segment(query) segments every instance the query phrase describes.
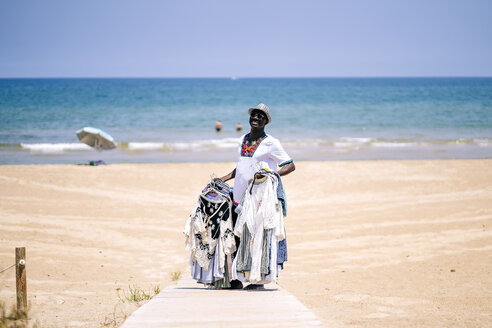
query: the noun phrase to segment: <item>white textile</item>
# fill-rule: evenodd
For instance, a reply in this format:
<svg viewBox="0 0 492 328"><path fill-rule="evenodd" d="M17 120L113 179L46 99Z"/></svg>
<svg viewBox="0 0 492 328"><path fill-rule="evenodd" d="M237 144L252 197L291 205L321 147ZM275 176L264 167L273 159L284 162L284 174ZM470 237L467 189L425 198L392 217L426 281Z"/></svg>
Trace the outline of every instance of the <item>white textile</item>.
<svg viewBox="0 0 492 328"><path fill-rule="evenodd" d="M264 162L270 171L276 171L277 167L292 160L290 156L286 153L281 144L277 139L270 135L266 135L253 153L252 157L241 156L242 144L247 135L243 135L238 146L238 159L234 181L233 196L234 201L240 202L247 187L255 172L257 172L261 167L257 166L259 162Z"/></svg>
<svg viewBox="0 0 492 328"><path fill-rule="evenodd" d="M241 210L236 223L234 233L241 238L245 223L252 237L249 247L252 262L249 277L249 281L252 283L268 282L275 281L277 276L277 242L285 238L285 231L282 212L281 205L277 198L276 191L278 183L277 177L273 174L267 174L266 177L256 181L251 181L242 199L240 206ZM263 238L265 229L274 229L271 237L270 256L270 274L265 277L261 276L261 265ZM237 279L238 275L236 271L236 262L233 265L233 278Z"/></svg>

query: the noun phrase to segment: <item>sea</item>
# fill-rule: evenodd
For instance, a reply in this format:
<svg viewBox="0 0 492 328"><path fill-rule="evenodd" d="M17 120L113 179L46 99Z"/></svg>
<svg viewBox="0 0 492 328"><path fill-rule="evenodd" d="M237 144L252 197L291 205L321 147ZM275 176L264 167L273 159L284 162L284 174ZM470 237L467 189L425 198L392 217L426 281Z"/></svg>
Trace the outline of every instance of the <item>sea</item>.
<svg viewBox="0 0 492 328"><path fill-rule="evenodd" d="M96 78L0 79L0 164L84 164L96 160L112 163L224 162L236 160L238 143L242 134L249 132L248 109L260 103L266 103L270 108L272 120L266 127L266 132L280 140L287 153L296 161L463 159L492 158L492 78L233 78ZM117 149L98 151L80 142L75 132L86 126L98 128L111 135L117 143ZM224 127L219 133L215 129L215 124L219 119ZM243 131L236 131L236 123L242 123Z"/></svg>

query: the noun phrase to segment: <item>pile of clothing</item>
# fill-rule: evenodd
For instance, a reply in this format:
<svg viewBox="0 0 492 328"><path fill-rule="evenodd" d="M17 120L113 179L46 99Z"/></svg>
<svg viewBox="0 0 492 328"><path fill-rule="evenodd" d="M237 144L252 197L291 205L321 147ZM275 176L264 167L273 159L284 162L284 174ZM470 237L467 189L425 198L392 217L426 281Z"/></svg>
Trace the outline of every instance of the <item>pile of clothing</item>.
<svg viewBox="0 0 492 328"><path fill-rule="evenodd" d="M255 284L263 284L274 282L287 259L286 238L284 222L284 212L286 215L286 204L285 193L279 175L275 172L263 169L255 174L263 177L250 180L247 190L237 208L238 218L236 222L234 232L241 240L237 253L232 266L232 278Z"/></svg>
<svg viewBox="0 0 492 328"><path fill-rule="evenodd" d="M236 246L233 231L231 208L232 203L231 196L231 188L220 180L216 180L209 183L200 194L196 203L192 210L185 226L184 232L186 237L186 249L191 252L190 261L192 278L203 284L213 285L218 288L230 288L232 260L231 255L236 251Z"/></svg>
<svg viewBox="0 0 492 328"><path fill-rule="evenodd" d="M230 288L230 280L237 280L258 284L263 284L275 281L287 258L286 236L285 232L284 219L287 209L286 197L280 177L276 172L261 169L255 177L262 176L249 181L248 189L235 209L237 220L233 228L232 215L233 204L231 188L225 183L220 180L211 181L202 191L185 225L186 247L191 253L190 259L191 275L198 282L221 288ZM240 238L240 242L236 250L234 234Z"/></svg>

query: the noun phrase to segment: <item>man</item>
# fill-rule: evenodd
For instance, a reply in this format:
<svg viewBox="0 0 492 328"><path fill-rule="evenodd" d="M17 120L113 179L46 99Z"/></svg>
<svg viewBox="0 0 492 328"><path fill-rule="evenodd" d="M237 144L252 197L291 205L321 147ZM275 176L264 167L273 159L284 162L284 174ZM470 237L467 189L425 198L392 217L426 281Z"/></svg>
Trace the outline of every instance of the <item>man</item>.
<svg viewBox="0 0 492 328"><path fill-rule="evenodd" d="M234 204L232 220L234 225L238 216L234 210L238 202L240 202L247 188L249 180L253 178L256 172L261 168L259 164L265 165L272 171L277 171L277 166L281 168L276 172L281 176L285 176L295 170L295 165L292 160L284 150L279 141L270 135L267 135L264 130L266 125L271 122L271 118L269 108L265 104L261 103L247 111L250 116L249 121L251 129L249 133L241 137L241 142L238 152L239 158L235 169L228 174L220 178L224 182L235 178L233 193L233 198ZM264 285L248 285L247 289L262 289ZM233 286L239 284L230 282Z"/></svg>

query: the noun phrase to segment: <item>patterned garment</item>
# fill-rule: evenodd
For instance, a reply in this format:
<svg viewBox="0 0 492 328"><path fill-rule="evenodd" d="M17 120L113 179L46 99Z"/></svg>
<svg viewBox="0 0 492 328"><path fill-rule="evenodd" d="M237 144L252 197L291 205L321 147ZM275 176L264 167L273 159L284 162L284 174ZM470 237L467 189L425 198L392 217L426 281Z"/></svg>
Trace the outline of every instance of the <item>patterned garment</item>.
<svg viewBox="0 0 492 328"><path fill-rule="evenodd" d="M263 234L262 253L260 271L263 276L269 274L270 272L271 248L271 240L273 229L265 229Z"/></svg>
<svg viewBox="0 0 492 328"><path fill-rule="evenodd" d="M244 224L243 232L241 238L241 242L240 242L235 261L237 261L236 270L239 272L245 272L251 270L251 265L252 261L251 257L251 253L249 250L249 246L251 242L251 235L248 228L246 224Z"/></svg>
<svg viewBox="0 0 492 328"><path fill-rule="evenodd" d="M190 264L194 265L196 264L205 271L209 271L209 268L215 256L218 251L218 257L216 261L223 273L226 262L226 256L232 254L236 249L235 238L233 232L232 219L230 210L232 202L228 192L220 192L214 188L206 188L199 198L185 226L186 244L186 249L191 250L191 260ZM197 272L196 268L191 271Z"/></svg>
<svg viewBox="0 0 492 328"><path fill-rule="evenodd" d="M223 275L223 278L215 280L212 285L216 287L217 288L229 288L231 287L229 275L229 270L228 265L224 265L225 271Z"/></svg>
<svg viewBox="0 0 492 328"><path fill-rule="evenodd" d="M264 132L263 134L259 139L255 140L251 140L250 137L250 133L246 134L243 140L241 147L241 156L244 157L252 157L263 139L266 138L266 134Z"/></svg>
<svg viewBox="0 0 492 328"><path fill-rule="evenodd" d="M277 264L280 265L283 270L283 263L287 261L287 250L286 239L284 239L279 242L278 241L277 258Z"/></svg>
<svg viewBox="0 0 492 328"><path fill-rule="evenodd" d="M252 261L251 252L249 247L252 238L247 226L246 224L244 227L243 234L241 238L241 242L236 256L237 260L236 268L237 272L249 272L251 269ZM271 244L273 229L266 229L263 234L261 259L260 272L263 276L270 274L271 248Z"/></svg>
<svg viewBox="0 0 492 328"><path fill-rule="evenodd" d="M220 237L226 248L228 251L233 245L235 249L234 235L232 229L232 220L230 217L230 202L225 199L221 202L212 201L205 196L207 195L200 195L199 201L199 205L196 210L197 214L194 220L203 220L206 227L204 231L195 234L198 244L195 254L196 259L199 265L206 270L207 270L214 254L218 239ZM225 256L221 256L222 261Z"/></svg>
<svg viewBox="0 0 492 328"><path fill-rule="evenodd" d="M287 202L286 195L285 191L283 187L282 181L279 174L276 171L275 174L276 175L278 180L277 193L277 197L279 201L280 201L282 205L283 215L284 217L287 216Z"/></svg>
<svg viewBox="0 0 492 328"><path fill-rule="evenodd" d="M201 212L205 214L206 220L208 227L207 232L210 231L210 236L206 235L205 237L208 238L215 239L219 238L220 230L220 222L229 220L229 202L225 201L217 202L210 200L204 195L200 195L200 208Z"/></svg>

